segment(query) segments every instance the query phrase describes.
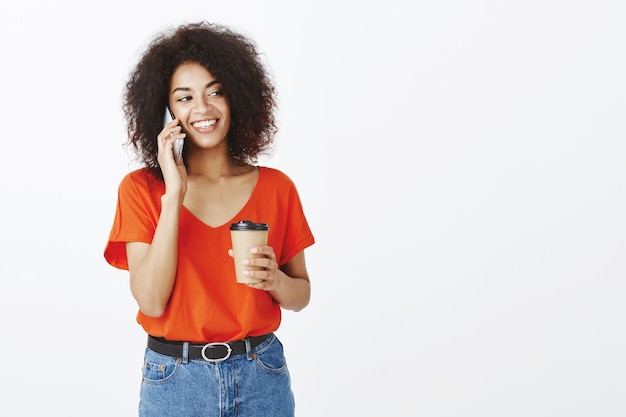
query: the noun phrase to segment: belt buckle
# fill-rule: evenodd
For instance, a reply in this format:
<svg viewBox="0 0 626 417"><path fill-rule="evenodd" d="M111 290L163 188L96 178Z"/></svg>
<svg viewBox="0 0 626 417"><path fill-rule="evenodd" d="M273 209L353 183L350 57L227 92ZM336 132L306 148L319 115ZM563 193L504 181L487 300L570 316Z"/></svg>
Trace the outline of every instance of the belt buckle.
<svg viewBox="0 0 626 417"><path fill-rule="evenodd" d="M208 362L220 362L224 361L229 358L232 352L232 348L231 347L228 343L222 342L212 342L214 343L209 343L204 345L202 349L201 354L204 360ZM226 347L227 351L225 356L221 358L215 359L208 358L205 353L207 348L211 347L215 347L213 346L222 346Z"/></svg>

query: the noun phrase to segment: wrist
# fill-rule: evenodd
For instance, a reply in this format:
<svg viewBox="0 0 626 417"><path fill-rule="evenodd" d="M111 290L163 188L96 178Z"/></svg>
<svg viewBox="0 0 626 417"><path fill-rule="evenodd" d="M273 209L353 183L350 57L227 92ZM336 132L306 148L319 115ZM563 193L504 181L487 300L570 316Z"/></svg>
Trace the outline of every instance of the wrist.
<svg viewBox="0 0 626 417"><path fill-rule="evenodd" d="M161 201L162 207L171 206L181 206L183 202L184 198L184 192L180 191L177 192L167 191L161 197Z"/></svg>
<svg viewBox="0 0 626 417"><path fill-rule="evenodd" d="M281 293L283 290L285 285L285 281L288 277L287 276L284 272L279 269L277 271L274 287L272 291L277 293Z"/></svg>

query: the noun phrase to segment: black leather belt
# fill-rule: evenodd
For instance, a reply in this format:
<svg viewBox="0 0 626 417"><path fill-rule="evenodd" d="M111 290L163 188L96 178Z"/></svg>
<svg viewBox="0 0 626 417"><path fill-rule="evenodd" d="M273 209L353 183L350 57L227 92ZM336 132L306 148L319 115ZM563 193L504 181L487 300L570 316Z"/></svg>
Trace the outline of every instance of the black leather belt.
<svg viewBox="0 0 626 417"><path fill-rule="evenodd" d="M245 339L232 342L217 342L205 344L189 344L187 357L191 360L204 360L210 362L220 362L225 360L232 356L246 353L246 348ZM183 358L183 346L184 342L178 341L170 341L163 338L148 336L148 348L155 352L172 357ZM268 338L269 335L248 337L251 349L259 345Z"/></svg>

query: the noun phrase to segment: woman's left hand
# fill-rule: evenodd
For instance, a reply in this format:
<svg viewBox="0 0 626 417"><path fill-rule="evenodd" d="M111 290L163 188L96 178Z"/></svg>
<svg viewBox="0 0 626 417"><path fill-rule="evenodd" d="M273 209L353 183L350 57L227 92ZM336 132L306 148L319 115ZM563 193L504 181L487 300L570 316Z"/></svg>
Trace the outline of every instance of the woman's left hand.
<svg viewBox="0 0 626 417"><path fill-rule="evenodd" d="M251 254L259 257L251 257L242 261L245 267L254 267L252 270L246 268L244 272L248 277L263 280L258 283L248 283L247 285L253 288L266 291L273 291L278 289L284 274L279 268L273 248L270 246L259 246L251 249ZM232 257L232 249L228 251Z"/></svg>

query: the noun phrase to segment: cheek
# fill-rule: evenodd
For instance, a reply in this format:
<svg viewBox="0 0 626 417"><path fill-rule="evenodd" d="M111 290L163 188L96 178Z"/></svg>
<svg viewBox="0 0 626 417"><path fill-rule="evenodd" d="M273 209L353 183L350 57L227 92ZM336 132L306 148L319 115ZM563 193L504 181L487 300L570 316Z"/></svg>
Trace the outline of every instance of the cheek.
<svg viewBox="0 0 626 417"><path fill-rule="evenodd" d="M222 109L221 108L221 112L225 122L228 126L230 126L231 120L231 116L230 107L226 107Z"/></svg>
<svg viewBox="0 0 626 417"><path fill-rule="evenodd" d="M170 104L170 109L175 117L177 119L182 122L182 121L186 120L188 114L188 110L183 106L179 105L181 104L176 102Z"/></svg>

